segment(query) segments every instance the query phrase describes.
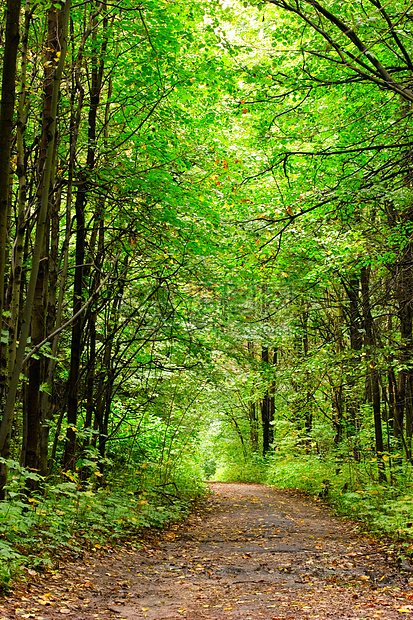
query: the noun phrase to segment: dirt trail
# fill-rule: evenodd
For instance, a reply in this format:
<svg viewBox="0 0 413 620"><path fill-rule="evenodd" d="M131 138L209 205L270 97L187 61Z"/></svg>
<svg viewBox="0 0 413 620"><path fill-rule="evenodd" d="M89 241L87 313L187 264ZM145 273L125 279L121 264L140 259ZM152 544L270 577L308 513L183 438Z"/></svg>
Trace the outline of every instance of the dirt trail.
<svg viewBox="0 0 413 620"><path fill-rule="evenodd" d="M116 552L97 552L73 564L62 566L59 572L50 577L33 580L26 593L7 597L0 608L0 620L31 618L38 620L59 620L67 616L82 620L115 618L129 620L179 620L250 620L325 619L336 618L357 619L380 618L384 620L413 616L412 573L398 573L384 546L365 538L358 538L354 532L354 525L332 518L328 510L315 501L292 491L281 491L258 485L212 483L211 488L214 492L201 513L155 537L149 539L144 549L139 551L127 547Z"/></svg>

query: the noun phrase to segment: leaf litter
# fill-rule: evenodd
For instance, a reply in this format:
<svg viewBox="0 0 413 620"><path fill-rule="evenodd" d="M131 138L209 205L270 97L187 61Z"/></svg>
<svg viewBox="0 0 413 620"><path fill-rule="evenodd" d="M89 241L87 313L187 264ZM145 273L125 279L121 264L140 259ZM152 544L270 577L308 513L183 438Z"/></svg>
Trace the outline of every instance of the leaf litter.
<svg viewBox="0 0 413 620"><path fill-rule="evenodd" d="M354 523L335 518L323 504L296 491L273 489L262 485L210 483L212 495L188 520L161 532L147 532L141 550L128 543L121 549L99 548L70 563L64 560L56 573L40 574L28 571L29 582L21 585L0 601L0 620L31 618L35 620L58 620L65 617L80 620L105 620L111 618L122 620L175 620L183 618L190 620L281 620L340 619L363 620L373 618L389 620L413 615L412 573L398 569L392 549L383 542L358 534Z"/></svg>

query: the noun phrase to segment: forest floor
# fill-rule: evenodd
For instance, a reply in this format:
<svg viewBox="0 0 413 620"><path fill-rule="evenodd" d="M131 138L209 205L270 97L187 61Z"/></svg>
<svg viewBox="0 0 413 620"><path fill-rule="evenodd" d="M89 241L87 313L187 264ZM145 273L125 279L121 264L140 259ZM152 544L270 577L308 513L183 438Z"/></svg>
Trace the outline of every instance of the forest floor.
<svg viewBox="0 0 413 620"><path fill-rule="evenodd" d="M44 575L32 574L30 583L20 586L0 601L0 620L31 618L38 620L58 620L70 616L79 620L116 619L135 620L146 618L150 620L222 620L353 619L380 618L384 620L413 616L413 571L398 572L390 548L382 542L358 535L354 523L334 518L322 503L294 491L273 489L262 485L211 483L212 496L189 519L162 532L149 533L140 551L127 544L121 549L97 550L72 563L62 562L59 571Z"/></svg>

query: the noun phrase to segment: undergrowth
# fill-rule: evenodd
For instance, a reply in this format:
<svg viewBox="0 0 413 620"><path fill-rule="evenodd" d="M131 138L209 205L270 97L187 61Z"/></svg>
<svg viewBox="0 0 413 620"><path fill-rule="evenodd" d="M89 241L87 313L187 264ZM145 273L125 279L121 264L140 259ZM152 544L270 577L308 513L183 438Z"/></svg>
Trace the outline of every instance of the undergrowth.
<svg viewBox="0 0 413 620"><path fill-rule="evenodd" d="M22 468L15 461L7 461L11 473L5 501L0 501L0 592L6 592L15 577L29 570L40 571L52 567L57 560L63 556L77 557L82 551L107 545L115 545L125 540L138 542L143 530L147 528L161 528L186 516L194 500L205 492L201 484L193 478L184 478L179 471L176 479L166 483L162 479L162 474L154 464L146 464L141 470L145 472L144 478L132 474L121 486L117 480L113 479L103 486L97 475L97 469L85 482L77 473L67 472L54 482L45 482L39 476ZM38 485L38 491L28 493L27 488L28 479Z"/></svg>
<svg viewBox="0 0 413 620"><path fill-rule="evenodd" d="M266 474L266 464L264 459L258 454L253 454L248 458L242 455L233 454L229 461L219 464L214 477L218 480L225 482L263 483L264 483Z"/></svg>
<svg viewBox="0 0 413 620"><path fill-rule="evenodd" d="M269 459L265 483L281 488L297 488L330 504L337 513L360 522L360 528L379 536L383 536L399 543L413 553L413 491L412 468L408 463L392 464L392 469L387 469L387 482L379 481L375 458L370 458L358 463L316 454L287 455L274 453Z"/></svg>

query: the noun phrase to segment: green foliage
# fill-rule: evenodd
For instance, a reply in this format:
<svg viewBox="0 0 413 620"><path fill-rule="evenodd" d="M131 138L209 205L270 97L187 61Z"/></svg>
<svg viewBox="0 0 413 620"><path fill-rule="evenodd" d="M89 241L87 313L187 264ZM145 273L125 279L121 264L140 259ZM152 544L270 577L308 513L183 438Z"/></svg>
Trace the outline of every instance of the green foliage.
<svg viewBox="0 0 413 620"><path fill-rule="evenodd" d="M412 505L413 499L413 484L404 489L404 493L398 488L374 484L354 492L346 492L334 498L334 504L341 513L348 515L368 525L369 531L380 535L384 535L395 540L412 541L413 537L412 525L413 515Z"/></svg>
<svg viewBox="0 0 413 620"><path fill-rule="evenodd" d="M366 459L357 463L349 454L346 460L343 454L336 450L323 454L309 453L298 449L295 441L290 438L278 443L277 450L269 459L265 482L275 487L299 489L328 503L341 515L346 515L355 520L361 522L361 526L378 535L384 535L394 540L408 541L413 538L412 524L413 520L413 467L401 460L393 466L393 484L384 484L377 481L376 458Z"/></svg>
<svg viewBox="0 0 413 620"><path fill-rule="evenodd" d="M270 459L268 469L266 473L265 482L270 485L281 488L293 488L300 489L310 494L318 496L323 494L327 487L327 482L333 479L335 485L342 480L337 481L333 474L334 468L334 462L327 463L316 455L303 455L287 457L285 455L272 457ZM328 487L330 489L330 481Z"/></svg>
<svg viewBox="0 0 413 620"><path fill-rule="evenodd" d="M173 504L165 502L165 498L152 489L147 493L143 492L139 495L106 489L86 490L76 483L71 481L45 486L44 495L38 495L25 501L10 500L0 503L0 533L2 537L0 552L2 559L2 586L6 588L15 571L23 565L36 570L42 570L52 566L57 559L68 554L76 556L86 548L103 546L109 544L115 545L122 540L137 540L145 528L160 527L185 515L190 505L188 501L175 498Z"/></svg>
<svg viewBox="0 0 413 620"><path fill-rule="evenodd" d="M0 594L6 593L15 577L21 570L22 566L26 563L26 559L25 555L17 552L12 544L3 540L0 543ZM1 506L0 508L0 520L1 518Z"/></svg>
<svg viewBox="0 0 413 620"><path fill-rule="evenodd" d="M14 460L8 463L11 472L10 481L7 487L7 499L0 503L0 554L1 558L0 587L6 590L22 566L39 571L50 567L61 557L67 555L76 557L82 550L116 544L125 540L134 541L137 546L145 528L161 528L169 523L183 518L189 511L193 501L206 491L190 464L183 461L175 467L173 475L169 469L167 482L163 484L165 466L143 461L133 464L128 473L118 474L116 480L109 472L110 483L106 479L102 487L102 475L97 476L96 461L89 458L82 461L81 466L88 468L89 478L85 481L78 473L66 472L53 483L40 480L39 476L21 467ZM33 478L41 483L39 490L28 495L26 485ZM116 459L111 464L116 469ZM145 476L139 475L144 470Z"/></svg>
<svg viewBox="0 0 413 620"><path fill-rule="evenodd" d="M260 455L253 454L246 458L243 455L234 453L229 457L218 468L215 475L215 479L227 482L261 483L265 483L266 475L265 462Z"/></svg>

